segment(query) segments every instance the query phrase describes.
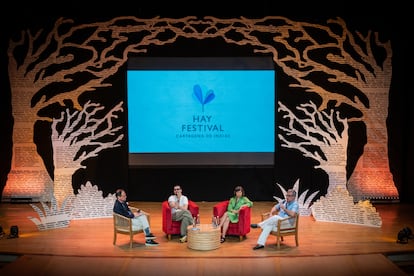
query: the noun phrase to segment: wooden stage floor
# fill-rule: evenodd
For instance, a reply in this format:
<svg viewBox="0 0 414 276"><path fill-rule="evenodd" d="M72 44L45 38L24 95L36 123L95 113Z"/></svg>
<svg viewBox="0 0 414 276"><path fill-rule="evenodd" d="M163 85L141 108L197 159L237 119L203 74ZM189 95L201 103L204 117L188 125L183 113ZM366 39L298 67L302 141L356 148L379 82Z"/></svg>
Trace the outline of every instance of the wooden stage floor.
<svg viewBox="0 0 414 276"><path fill-rule="evenodd" d="M7 235L12 225L19 226L19 238L12 239L0 238L0 256L3 260L0 269L0 275L73 275L79 273L91 275L156 275L162 274L177 275L189 274L198 275L310 275L412 275L391 261L389 256L402 254L414 255L414 240L409 240L408 244L400 244L396 242L398 231L407 226L414 230L414 205L396 203L384 204L374 204L382 220L382 227L375 227L315 221L312 216L301 216L299 223L299 246L296 248L293 236L286 237L278 251L275 237L270 236L264 249L252 251L261 229L252 229L245 240L239 242L238 237L228 237L218 250L200 251L189 249L174 236L170 242L162 231L161 210L161 202L130 202L130 205L143 209L151 214L151 227L160 245L155 247L145 247L143 234L136 235L134 247L129 249L128 236L118 235L117 245L113 246L113 218L71 220L70 227L44 231L38 231L34 223L28 219L29 215L37 218L37 214L29 204L0 203L0 223ZM201 223L211 223L212 207L216 202L197 202L200 208ZM260 221L260 214L271 209L272 202L255 202L252 211L252 223Z"/></svg>

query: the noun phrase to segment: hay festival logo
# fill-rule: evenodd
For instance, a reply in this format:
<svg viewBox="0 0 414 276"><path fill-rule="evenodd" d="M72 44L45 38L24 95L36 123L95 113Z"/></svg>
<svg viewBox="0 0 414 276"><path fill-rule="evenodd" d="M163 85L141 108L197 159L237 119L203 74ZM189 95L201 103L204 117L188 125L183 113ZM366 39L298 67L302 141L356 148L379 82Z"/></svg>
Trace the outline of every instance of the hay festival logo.
<svg viewBox="0 0 414 276"><path fill-rule="evenodd" d="M193 95L197 102L201 104L203 115L193 115L190 123L181 125L181 134L175 136L178 138L228 138L228 135L223 134L224 130L222 124L217 124L213 122L213 116L204 114L205 105L212 102L215 98L214 90L210 89L203 95L202 89L200 85L196 84L193 88Z"/></svg>
<svg viewBox="0 0 414 276"><path fill-rule="evenodd" d="M210 89L211 90L208 90L205 96L206 97L203 97L203 93L201 88L200 85L196 84L193 89L193 94L200 104L201 104L202 108L202 112L204 112L204 106L213 100L215 97L214 91Z"/></svg>

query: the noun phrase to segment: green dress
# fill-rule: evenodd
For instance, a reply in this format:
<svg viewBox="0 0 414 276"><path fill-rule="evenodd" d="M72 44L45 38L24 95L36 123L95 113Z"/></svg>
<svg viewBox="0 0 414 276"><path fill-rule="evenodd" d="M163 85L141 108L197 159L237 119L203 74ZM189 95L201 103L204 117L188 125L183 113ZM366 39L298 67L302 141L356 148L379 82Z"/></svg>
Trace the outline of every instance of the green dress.
<svg viewBox="0 0 414 276"><path fill-rule="evenodd" d="M239 210L242 205L248 205L246 206L251 207L253 206L253 202L251 201L245 196L240 197L238 201L236 196L234 196L230 198L229 203L227 209L227 213L229 218L232 223L237 223L239 219L239 214L237 213L232 213L233 210Z"/></svg>

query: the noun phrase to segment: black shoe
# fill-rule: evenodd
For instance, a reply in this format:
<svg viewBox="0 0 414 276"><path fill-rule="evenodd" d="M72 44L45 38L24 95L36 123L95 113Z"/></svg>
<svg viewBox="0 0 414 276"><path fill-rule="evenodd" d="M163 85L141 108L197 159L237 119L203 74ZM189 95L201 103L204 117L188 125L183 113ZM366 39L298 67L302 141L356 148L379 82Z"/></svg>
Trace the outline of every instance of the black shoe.
<svg viewBox="0 0 414 276"><path fill-rule="evenodd" d="M264 245L257 244L254 248L253 246L253 250L256 250L264 248Z"/></svg>
<svg viewBox="0 0 414 276"><path fill-rule="evenodd" d="M250 224L251 228L258 228L259 227L258 224L251 224L251 226Z"/></svg>
<svg viewBox="0 0 414 276"><path fill-rule="evenodd" d="M158 243L157 242L153 240L147 239L145 243L146 246L157 246L160 244Z"/></svg>
<svg viewBox="0 0 414 276"><path fill-rule="evenodd" d="M225 242L225 237L221 237L220 242L221 243Z"/></svg>
<svg viewBox="0 0 414 276"><path fill-rule="evenodd" d="M157 238L151 233L145 236L146 240L153 240Z"/></svg>

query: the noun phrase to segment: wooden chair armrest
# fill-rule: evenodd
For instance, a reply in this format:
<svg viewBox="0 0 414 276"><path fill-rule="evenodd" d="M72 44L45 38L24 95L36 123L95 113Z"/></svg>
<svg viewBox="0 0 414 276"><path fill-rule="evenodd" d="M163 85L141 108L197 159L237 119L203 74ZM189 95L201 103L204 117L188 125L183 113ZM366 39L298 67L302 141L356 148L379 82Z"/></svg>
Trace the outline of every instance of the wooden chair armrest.
<svg viewBox="0 0 414 276"><path fill-rule="evenodd" d="M290 217L286 217L278 220L281 222L286 221L292 218Z"/></svg>
<svg viewBox="0 0 414 276"><path fill-rule="evenodd" d="M262 213L261 216L261 221L262 221L270 217L270 212L264 212L266 213Z"/></svg>
<svg viewBox="0 0 414 276"><path fill-rule="evenodd" d="M135 211L136 213L139 209L141 213L147 216L147 219L149 223L150 221L150 213L148 213L143 210L136 207L130 206L129 205L130 210L135 213Z"/></svg>
<svg viewBox="0 0 414 276"><path fill-rule="evenodd" d="M132 212L137 212L139 208L131 206L129 206L129 207Z"/></svg>
<svg viewBox="0 0 414 276"><path fill-rule="evenodd" d="M129 205L130 210L135 213L136 212L139 210L140 210L140 212L148 216L150 216L150 213L148 213L143 210L136 207L130 206Z"/></svg>
<svg viewBox="0 0 414 276"><path fill-rule="evenodd" d="M261 215L262 221L270 217L276 213L264 212L266 213L262 213Z"/></svg>
<svg viewBox="0 0 414 276"><path fill-rule="evenodd" d="M297 220L298 219L298 215L294 215L296 216L290 217L291 216L278 220L278 224L277 225L278 229L283 230L291 230L296 229L296 220L295 223L293 225L289 223L285 223L291 219L293 219Z"/></svg>

